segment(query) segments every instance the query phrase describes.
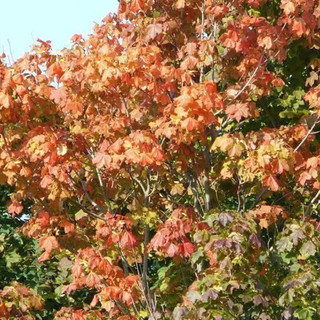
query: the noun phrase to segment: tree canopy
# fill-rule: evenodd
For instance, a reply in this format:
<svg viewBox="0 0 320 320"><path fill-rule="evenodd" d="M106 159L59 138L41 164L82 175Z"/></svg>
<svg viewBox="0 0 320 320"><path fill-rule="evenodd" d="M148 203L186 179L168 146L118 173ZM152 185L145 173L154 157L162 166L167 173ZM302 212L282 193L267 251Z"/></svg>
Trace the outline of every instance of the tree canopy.
<svg viewBox="0 0 320 320"><path fill-rule="evenodd" d="M12 275L0 276L0 319L113 319L123 320L146 319L263 319L319 319L320 291L320 142L319 138L320 118L320 3L315 0L120 0L118 14L108 14L86 39L75 33L70 48L54 54L49 41L39 40L31 51L9 66L2 60L0 68L0 179L10 196L8 211L13 217L2 216L10 230L0 234L1 267Z"/></svg>

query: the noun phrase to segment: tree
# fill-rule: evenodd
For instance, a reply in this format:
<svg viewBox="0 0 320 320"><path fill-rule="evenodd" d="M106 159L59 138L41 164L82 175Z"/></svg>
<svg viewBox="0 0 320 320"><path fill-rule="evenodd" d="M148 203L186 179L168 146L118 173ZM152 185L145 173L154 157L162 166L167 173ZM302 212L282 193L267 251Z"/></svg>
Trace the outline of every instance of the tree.
<svg viewBox="0 0 320 320"><path fill-rule="evenodd" d="M50 43L40 40L33 50L11 66L1 65L0 80L1 157L1 181L14 187L8 211L14 216L21 214L29 205L31 218L20 228L24 235L39 240L39 262L66 259L72 262L72 280L65 279L62 291L66 296L81 290L93 298L89 303L65 305L55 315L55 319L319 319L319 240L320 167L318 130L319 124L319 2L298 0L176 0L121 0L117 15L108 15L87 39L77 34L72 37L72 47L57 54L52 53ZM8 307L3 303L3 313L8 314Z"/></svg>

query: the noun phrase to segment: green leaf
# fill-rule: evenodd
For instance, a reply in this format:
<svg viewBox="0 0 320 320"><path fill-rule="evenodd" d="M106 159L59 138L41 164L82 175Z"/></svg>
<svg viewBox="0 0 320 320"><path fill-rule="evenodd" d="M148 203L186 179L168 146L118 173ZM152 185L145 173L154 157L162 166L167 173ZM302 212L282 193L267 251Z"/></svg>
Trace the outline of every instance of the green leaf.
<svg viewBox="0 0 320 320"><path fill-rule="evenodd" d="M304 260L309 258L310 256L314 256L316 252L316 247L313 243L313 242L309 240L309 241L303 244L300 250L301 256L297 257L300 259L302 259Z"/></svg>

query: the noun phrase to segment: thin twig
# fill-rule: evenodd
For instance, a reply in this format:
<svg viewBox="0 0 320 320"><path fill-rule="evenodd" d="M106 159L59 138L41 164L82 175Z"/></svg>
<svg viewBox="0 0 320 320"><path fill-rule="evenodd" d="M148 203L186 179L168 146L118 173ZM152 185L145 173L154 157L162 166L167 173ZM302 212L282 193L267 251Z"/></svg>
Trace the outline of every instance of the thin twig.
<svg viewBox="0 0 320 320"><path fill-rule="evenodd" d="M300 148L305 142L311 134L312 134L313 130L315 127L319 122L319 117L318 115L310 129L309 130L304 138L294 150L294 152L298 151Z"/></svg>

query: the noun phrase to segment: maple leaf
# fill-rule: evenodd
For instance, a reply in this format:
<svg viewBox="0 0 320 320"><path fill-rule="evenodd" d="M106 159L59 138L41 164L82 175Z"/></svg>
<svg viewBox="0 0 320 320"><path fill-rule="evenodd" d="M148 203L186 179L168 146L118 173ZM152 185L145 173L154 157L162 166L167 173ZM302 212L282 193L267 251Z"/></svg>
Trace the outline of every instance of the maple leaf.
<svg viewBox="0 0 320 320"><path fill-rule="evenodd" d="M312 177L309 173L305 171L306 172L303 172L299 175L298 180L298 181L302 186L305 185L305 184L307 181L312 179Z"/></svg>
<svg viewBox="0 0 320 320"><path fill-rule="evenodd" d="M94 157L92 160L93 164L95 164L99 169L105 166L108 167L111 163L112 160L111 159L110 155L107 154L102 152L98 152Z"/></svg>
<svg viewBox="0 0 320 320"><path fill-rule="evenodd" d="M64 108L64 112L69 112L75 116L76 118L83 114L84 109L84 105L80 102L74 101L69 101Z"/></svg>
<svg viewBox="0 0 320 320"><path fill-rule="evenodd" d="M241 119L249 117L250 113L249 112L249 107L247 103L236 103L238 104L233 104L229 105L226 109L226 114L230 116L232 118L237 120L237 122L240 122Z"/></svg>
<svg viewBox="0 0 320 320"><path fill-rule="evenodd" d="M83 39L82 35L80 34L75 34L71 37L71 41L77 43L81 42Z"/></svg>
<svg viewBox="0 0 320 320"><path fill-rule="evenodd" d="M312 87L314 85L315 81L318 81L319 80L319 76L317 72L312 71L311 70L310 75L307 79L305 83L306 86L308 86Z"/></svg>
<svg viewBox="0 0 320 320"><path fill-rule="evenodd" d="M278 191L279 189L280 188L278 179L275 176L271 174L267 175L265 175L262 180L263 187L264 186L269 187L271 191Z"/></svg>
<svg viewBox="0 0 320 320"><path fill-rule="evenodd" d="M50 221L50 216L48 212L46 211L41 211L38 216L37 219L37 221L41 227L45 227L49 225Z"/></svg>
<svg viewBox="0 0 320 320"><path fill-rule="evenodd" d="M189 55L181 64L180 66L182 70L190 70L194 69L198 62L198 59L196 57L192 56Z"/></svg>
<svg viewBox="0 0 320 320"><path fill-rule="evenodd" d="M47 73L50 78L52 78L57 75L58 79L62 76L64 72L62 68L60 63L59 62L55 62L47 69Z"/></svg>
<svg viewBox="0 0 320 320"><path fill-rule="evenodd" d="M185 189L183 185L181 184L175 184L172 188L170 192L173 195L177 195L175 194L181 195L183 194Z"/></svg>
<svg viewBox="0 0 320 320"><path fill-rule="evenodd" d="M87 287L92 288L99 288L99 287L101 283L100 277L95 273L94 272L90 272L86 277L86 278L85 282Z"/></svg>
<svg viewBox="0 0 320 320"><path fill-rule="evenodd" d="M6 94L2 92L0 92L0 106L1 104L4 108L8 108L13 105L13 101L10 95L8 94Z"/></svg>
<svg viewBox="0 0 320 320"><path fill-rule="evenodd" d="M121 295L121 299L127 306L131 306L133 302L133 298L130 292L126 291L123 291Z"/></svg>
<svg viewBox="0 0 320 320"><path fill-rule="evenodd" d="M293 33L298 37L304 36L303 35L306 31L306 25L304 20L302 19L294 19L293 23L292 28Z"/></svg>
<svg viewBox="0 0 320 320"><path fill-rule="evenodd" d="M228 155L233 158L236 157L242 156L241 155L243 151L243 147L240 143L237 143L233 144L230 148L229 150L228 148Z"/></svg>
<svg viewBox="0 0 320 320"><path fill-rule="evenodd" d="M144 11L145 9L145 0L133 0L131 1L130 10L134 12L138 12L139 10Z"/></svg>
<svg viewBox="0 0 320 320"><path fill-rule="evenodd" d="M44 236L46 237L42 237L39 241L39 246L40 248L46 250L44 251L50 252L55 249L58 249L59 247L58 241L57 240L55 236Z"/></svg>
<svg viewBox="0 0 320 320"><path fill-rule="evenodd" d="M65 220L64 220L62 221L61 221L59 225L64 228L64 232L67 234L73 234L75 231L75 225L69 221Z"/></svg>
<svg viewBox="0 0 320 320"><path fill-rule="evenodd" d="M289 15L295 12L295 7L294 3L290 0L286 0L282 2L281 7L284 11L285 14L288 15Z"/></svg>
<svg viewBox="0 0 320 320"><path fill-rule="evenodd" d="M263 47L267 50L271 49L273 44L272 38L270 36L266 36L264 37L259 41L259 45Z"/></svg>
<svg viewBox="0 0 320 320"><path fill-rule="evenodd" d="M199 122L193 118L188 118L183 121L182 120L181 126L187 130L190 131L192 131L198 128L199 126Z"/></svg>
<svg viewBox="0 0 320 320"><path fill-rule="evenodd" d="M73 265L72 270L72 274L74 278L79 278L81 275L83 270L82 267L78 261Z"/></svg>
<svg viewBox="0 0 320 320"><path fill-rule="evenodd" d="M64 87L59 87L61 88L52 89L51 91L50 98L54 100L55 103L60 104L65 104L67 100L67 89Z"/></svg>
<svg viewBox="0 0 320 320"><path fill-rule="evenodd" d="M8 213L9 213L13 216L17 215L18 214L22 213L23 209L23 205L21 203L17 201L13 201L9 207L8 209Z"/></svg>
<svg viewBox="0 0 320 320"><path fill-rule="evenodd" d="M146 32L146 36L147 40L152 40L156 38L157 36L158 35L162 33L163 29L163 28L162 24L157 23L155 24L151 24L147 27Z"/></svg>
<svg viewBox="0 0 320 320"><path fill-rule="evenodd" d="M239 39L237 32L231 29L226 33L224 34L220 37L220 41L222 41L223 46L225 46L227 48L233 49L235 48L237 43Z"/></svg>
<svg viewBox="0 0 320 320"><path fill-rule="evenodd" d="M168 246L168 247L166 251L169 257L174 257L177 253L178 255L179 249L179 247L172 243Z"/></svg>
<svg viewBox="0 0 320 320"><path fill-rule="evenodd" d="M121 247L124 248L129 247L133 247L137 242L136 238L134 236L131 232L127 231L126 231L121 238L120 243Z"/></svg>
<svg viewBox="0 0 320 320"><path fill-rule="evenodd" d="M103 292L103 296L107 299L113 299L118 300L120 298L122 291L119 287L115 286L109 286L105 288Z"/></svg>
<svg viewBox="0 0 320 320"><path fill-rule="evenodd" d="M182 256L186 258L191 256L193 253L195 249L195 245L194 245L190 242L183 242L181 246L182 247L181 252L182 252ZM169 256L169 253L168 254Z"/></svg>
<svg viewBox="0 0 320 320"><path fill-rule="evenodd" d="M46 188L51 185L52 181L52 179L50 175L45 175L42 179L40 183L40 186L45 189Z"/></svg>
<svg viewBox="0 0 320 320"><path fill-rule="evenodd" d="M155 236L152 239L150 243L151 247L155 250L159 250L158 249L163 247L166 242L166 238L164 236L161 232L157 232Z"/></svg>

